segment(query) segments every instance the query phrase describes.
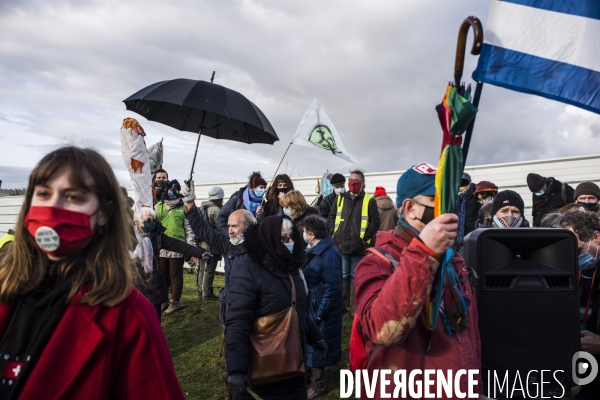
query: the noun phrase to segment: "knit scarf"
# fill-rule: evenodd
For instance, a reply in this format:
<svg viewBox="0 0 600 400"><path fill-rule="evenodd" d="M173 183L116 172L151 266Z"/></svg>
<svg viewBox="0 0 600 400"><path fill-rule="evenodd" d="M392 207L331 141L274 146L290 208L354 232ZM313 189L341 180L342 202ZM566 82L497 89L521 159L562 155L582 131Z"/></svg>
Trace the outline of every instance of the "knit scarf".
<svg viewBox="0 0 600 400"><path fill-rule="evenodd" d="M427 300L426 312L428 329L430 334L429 341L433 331L436 327L440 311L442 312L442 320L446 328L446 332L450 335L457 331L461 332L468 327L468 315L467 310L470 305L470 301L464 297L455 269L451 262L454 252L450 247L442 258L432 284L431 291ZM416 229L412 227L403 219L398 219L400 224L418 237L419 233Z"/></svg>
<svg viewBox="0 0 600 400"><path fill-rule="evenodd" d="M466 191L458 195L457 202L457 212L459 219L459 229L457 241L458 244L463 244L465 231L466 204L468 199L473 196L473 193L476 189L476 184L471 183Z"/></svg>
<svg viewBox="0 0 600 400"><path fill-rule="evenodd" d="M262 197L259 197L255 195L254 191L250 188L248 187L243 193L243 202L247 210L254 214L261 203L263 199Z"/></svg>

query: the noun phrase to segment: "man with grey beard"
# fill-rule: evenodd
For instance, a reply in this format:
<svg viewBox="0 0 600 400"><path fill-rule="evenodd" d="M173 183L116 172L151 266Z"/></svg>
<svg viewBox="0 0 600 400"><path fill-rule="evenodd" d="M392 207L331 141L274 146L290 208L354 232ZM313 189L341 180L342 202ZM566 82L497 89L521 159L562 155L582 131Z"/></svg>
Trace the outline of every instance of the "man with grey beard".
<svg viewBox="0 0 600 400"><path fill-rule="evenodd" d="M241 263L253 261L246 260L247 256L243 245L245 237L244 236L246 230L257 223L256 219L248 210L238 210L233 212L228 219L228 235L224 234L219 231L212 228L201 216L194 202L187 203L186 212L186 217L196 237L206 243L212 248L216 249L219 253L224 255L225 269L225 281L227 282L228 271Z"/></svg>

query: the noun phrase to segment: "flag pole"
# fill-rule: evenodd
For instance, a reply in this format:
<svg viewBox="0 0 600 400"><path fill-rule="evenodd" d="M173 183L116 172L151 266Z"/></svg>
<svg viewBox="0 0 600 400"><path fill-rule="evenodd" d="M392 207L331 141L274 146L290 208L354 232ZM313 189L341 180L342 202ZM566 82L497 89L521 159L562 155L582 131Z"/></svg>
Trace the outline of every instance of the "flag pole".
<svg viewBox="0 0 600 400"><path fill-rule="evenodd" d="M290 143L287 148L273 176L271 182L269 186L272 186L275 176L276 176L279 169L282 163L282 162L287 154L287 151L288 153L290 146L291 148L292 143Z"/></svg>
<svg viewBox="0 0 600 400"><path fill-rule="evenodd" d="M292 144L292 142L290 142L290 143L286 149L286 150L274 174L269 185L270 188L273 184L274 178L275 178L280 167ZM263 196L263 199L261 203L261 206L263 206L265 202L265 198Z"/></svg>

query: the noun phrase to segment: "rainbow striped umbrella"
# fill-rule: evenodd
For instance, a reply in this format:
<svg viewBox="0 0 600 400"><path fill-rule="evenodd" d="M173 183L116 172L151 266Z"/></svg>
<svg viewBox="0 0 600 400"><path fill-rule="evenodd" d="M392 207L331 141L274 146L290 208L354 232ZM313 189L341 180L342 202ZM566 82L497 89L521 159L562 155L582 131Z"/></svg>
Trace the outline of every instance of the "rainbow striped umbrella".
<svg viewBox="0 0 600 400"><path fill-rule="evenodd" d="M475 117L478 110L471 102L470 89L465 90L449 85L444 96L442 103L436 107L443 132L442 148L435 180L436 191L435 198L434 214L437 218L440 214L454 212L464 166L462 143L463 139L462 135ZM448 309L449 304L459 310L464 310L465 317L462 323L466 325L466 312L467 306L464 299L457 286L457 278L450 263L454 251L451 247L441 259L427 303L427 319L429 333L428 338L427 352L430 352L432 333L436 328L440 310L440 306L445 283L452 289L445 301ZM447 315L442 315L445 325L449 334L461 324L461 317L456 321L449 321Z"/></svg>

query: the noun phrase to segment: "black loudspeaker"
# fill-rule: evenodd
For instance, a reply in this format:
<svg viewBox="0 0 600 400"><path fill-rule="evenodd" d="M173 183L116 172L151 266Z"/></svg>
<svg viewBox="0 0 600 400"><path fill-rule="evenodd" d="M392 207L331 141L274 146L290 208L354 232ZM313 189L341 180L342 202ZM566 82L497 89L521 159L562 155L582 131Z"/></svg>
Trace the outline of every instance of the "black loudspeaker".
<svg viewBox="0 0 600 400"><path fill-rule="evenodd" d="M574 389L571 363L573 355L580 350L580 324L577 277L578 244L576 236L570 230L533 228L497 229L475 230L465 238L464 255L467 266L475 270L478 276L477 293L479 324L482 346L482 379L485 391L489 397L503 398L511 396L510 392L516 384L517 390L512 392L513 397L533 397L544 379L543 392L537 396L559 396L564 389L566 396ZM502 382L507 375L508 391L500 393L498 381ZM519 391L519 378L523 391Z"/></svg>

